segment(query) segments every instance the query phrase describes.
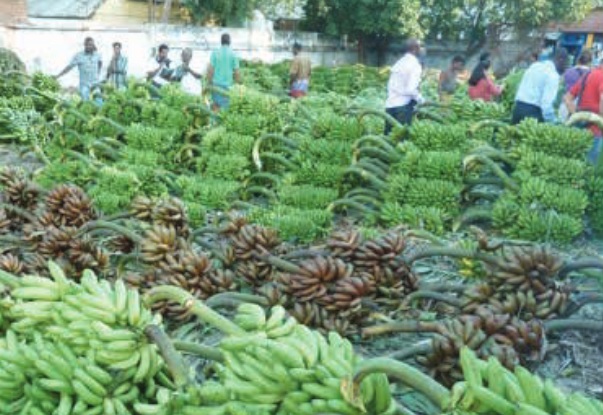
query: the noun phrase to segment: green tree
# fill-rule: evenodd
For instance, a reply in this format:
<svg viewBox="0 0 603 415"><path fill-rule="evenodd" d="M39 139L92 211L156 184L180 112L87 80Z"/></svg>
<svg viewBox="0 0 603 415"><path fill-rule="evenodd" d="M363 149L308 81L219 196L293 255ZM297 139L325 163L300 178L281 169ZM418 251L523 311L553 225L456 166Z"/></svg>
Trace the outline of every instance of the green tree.
<svg viewBox="0 0 603 415"><path fill-rule="evenodd" d="M348 35L351 40L359 41L359 57L364 62L366 48L374 45L379 53L379 61L382 62L387 47L393 39L409 36L421 36L423 32L420 22L421 10L421 0L308 0L305 7L306 20L304 24L305 29L320 31L332 35Z"/></svg>
<svg viewBox="0 0 603 415"><path fill-rule="evenodd" d="M426 30L429 37L435 37L439 35L444 39L457 39L462 32L468 43L467 54L472 54L481 49L484 45L497 46L505 35L513 34L523 39L534 32L545 28L548 23L555 21L577 21L584 18L591 9L596 6L596 1L592 0L423 0L421 24Z"/></svg>
<svg viewBox="0 0 603 415"><path fill-rule="evenodd" d="M206 23L212 21L220 25L227 25L236 22L241 22L252 15L253 10L257 9L261 11L269 17L275 17L275 13L280 12L287 12L293 9L302 0L180 0L180 5L188 10L194 22L199 23Z"/></svg>

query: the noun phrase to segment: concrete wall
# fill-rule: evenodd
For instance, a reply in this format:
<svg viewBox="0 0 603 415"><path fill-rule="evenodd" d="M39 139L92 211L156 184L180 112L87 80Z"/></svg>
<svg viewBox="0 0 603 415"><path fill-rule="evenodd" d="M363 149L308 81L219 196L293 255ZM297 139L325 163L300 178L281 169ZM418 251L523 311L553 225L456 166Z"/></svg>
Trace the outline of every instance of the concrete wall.
<svg viewBox="0 0 603 415"><path fill-rule="evenodd" d="M267 62L277 62L291 57L291 47L295 40L301 42L315 65L332 65L356 63L356 50L341 51L339 40L321 36L315 33L306 33L276 32L271 30L251 28L236 29L187 27L183 26L155 26L141 25L129 27L109 27L88 21L30 19L30 25L14 25L0 29L0 45L15 50L30 71L39 70L55 75L67 65L75 53L83 49L83 39L88 36L93 37L106 65L110 60L112 51L111 46L113 42L120 41L123 45L123 53L129 57L129 73L135 76L143 77L152 56L153 48L163 42L171 47L170 58L175 62L179 62L180 49L190 46L194 52L192 66L205 72L212 49L219 47L221 34L228 30L232 39L232 47L242 59L257 59ZM78 71L74 70L60 80L65 87L77 85Z"/></svg>

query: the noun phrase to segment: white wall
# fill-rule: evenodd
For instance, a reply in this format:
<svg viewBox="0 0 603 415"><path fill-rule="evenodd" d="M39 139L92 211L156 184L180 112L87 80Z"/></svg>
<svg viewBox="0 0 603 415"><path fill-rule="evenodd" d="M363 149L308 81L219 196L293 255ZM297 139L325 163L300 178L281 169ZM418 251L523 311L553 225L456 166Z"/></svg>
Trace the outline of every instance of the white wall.
<svg viewBox="0 0 603 415"><path fill-rule="evenodd" d="M295 39L303 44L314 64L319 65L332 65L356 62L356 50L342 51L337 49L338 40L324 39L313 33L292 34L252 28L246 29L203 28L172 26L159 27L141 26L125 28L116 28L97 26L85 21L32 19L31 24L0 29L0 45L15 51L25 63L29 71L40 70L47 73L55 74L62 70L70 61L74 54L82 50L84 38L89 36L94 38L98 49L102 56L105 69L111 57L113 42L118 41L123 44L123 53L128 56L130 74L139 77L143 77L152 55L152 49L161 43L166 43L171 47L170 58L175 62L179 62L180 49L190 46L194 52L192 66L204 72L212 50L219 46L221 34L227 31L231 34L233 50L243 59L257 59L267 62L277 62L291 57L291 47ZM64 87L76 86L78 82L77 69L72 71L60 79Z"/></svg>

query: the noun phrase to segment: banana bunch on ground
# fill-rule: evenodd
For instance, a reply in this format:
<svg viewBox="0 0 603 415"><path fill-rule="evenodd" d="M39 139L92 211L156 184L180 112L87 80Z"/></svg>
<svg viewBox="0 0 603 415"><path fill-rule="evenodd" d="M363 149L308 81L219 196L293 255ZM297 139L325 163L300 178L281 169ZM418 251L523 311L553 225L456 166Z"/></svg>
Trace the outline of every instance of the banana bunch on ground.
<svg viewBox="0 0 603 415"><path fill-rule="evenodd" d="M460 258L457 262L459 269L459 274L466 278L476 278L480 279L486 277L486 271L483 262L470 257ZM467 250L475 252L479 249L479 245L478 241L471 239L461 239L456 245L461 249Z"/></svg>
<svg viewBox="0 0 603 415"><path fill-rule="evenodd" d="M518 203L526 206L537 207L546 210L553 210L559 213L578 218L582 217L589 203L587 195L585 191L548 182L540 178L532 177L521 183L521 187L517 195Z"/></svg>
<svg viewBox="0 0 603 415"><path fill-rule="evenodd" d="M447 228L447 223L453 218L441 209L421 206L417 207L408 205L402 205L396 202L387 202L382 205L379 214L379 220L383 222L386 226L398 226L401 224L405 224L414 229L423 229L437 235L443 235Z"/></svg>
<svg viewBox="0 0 603 415"><path fill-rule="evenodd" d="M465 126L461 125L444 125L432 122L417 122L413 124L410 130L410 142L422 150L427 151L442 151L463 150L467 145L467 135Z"/></svg>
<svg viewBox="0 0 603 415"><path fill-rule="evenodd" d="M521 366L517 366L513 372L505 368L496 358L492 357L487 361L481 360L469 348L464 348L461 352L461 364L465 380L454 385L450 399L450 409L495 415L597 415L603 414L603 403L580 394L567 395L557 388L550 379L543 381L537 376Z"/></svg>
<svg viewBox="0 0 603 415"><path fill-rule="evenodd" d="M454 112L457 121L469 121L492 120L503 120L509 117L506 109L502 104L490 102L486 102L479 100L470 100L466 94L462 99L455 99L449 104L449 108Z"/></svg>
<svg viewBox="0 0 603 415"><path fill-rule="evenodd" d="M552 183L563 186L568 186L575 189L581 189L585 187L587 179L592 174L592 170L585 161L578 159L573 159L549 155L541 152L525 149L525 152L522 151L521 157L517 164L513 177L522 182L529 177L538 177Z"/></svg>
<svg viewBox="0 0 603 415"><path fill-rule="evenodd" d="M544 343L544 329L540 322L533 320L527 323L508 314L504 314L490 308L481 306L471 315L464 315L439 324L436 335L432 341L433 350L429 354L416 358L419 362L428 368L433 375L448 385L462 378L459 365L459 352L465 346L474 351L481 357L488 356L494 356L509 368L515 367L520 361L531 360L539 360Z"/></svg>
<svg viewBox="0 0 603 415"><path fill-rule="evenodd" d="M323 413L360 414L360 410L346 402L341 393L342 380L351 374L354 366L359 360L350 342L332 332L326 337L300 324L292 317L287 318L284 308L275 306L268 317L258 305L245 304L240 306L234 322L245 330L245 334L228 336L222 340L219 346L224 355L224 363L218 366L217 372L222 385L228 390L232 400L247 405L251 413L280 414L319 414ZM363 403L368 413L375 414L394 413L395 404L391 397L387 379L382 376L373 376L363 383ZM216 414L225 413L216 408Z"/></svg>
<svg viewBox="0 0 603 415"><path fill-rule="evenodd" d="M53 280L35 276L24 276L18 280L5 273L1 276L13 287L10 291L10 296L14 302L5 316L11 321L11 329L21 336L27 337L39 331L50 337L59 339L79 354L90 352L98 363L114 369L134 371L134 379L141 380L153 377L162 366L156 347L148 342L142 331L147 325L160 323L160 317L152 315L148 309L142 306L137 290L128 290L122 280L118 280L113 286L106 280L99 281L92 272L85 272L79 285L67 280L62 271L56 264L50 262L49 267Z"/></svg>
<svg viewBox="0 0 603 415"><path fill-rule="evenodd" d="M90 272L85 272L79 285L66 279L58 265L51 262L49 266L52 279L26 275L18 279L6 273L0 274L0 280L10 288L3 313L11 325L4 338L0 342L0 398L5 400L0 413L14 414L22 410L31 414L113 414L130 413L134 402L154 402L156 393L162 388L174 388L156 346L148 341L144 333L145 326L161 322L142 305L137 291L127 289L120 279L113 286L106 281L100 281Z"/></svg>
<svg viewBox="0 0 603 415"><path fill-rule="evenodd" d="M231 203L236 199L237 194L242 187L241 182L223 180L210 178L206 178L200 175L194 175L180 175L176 180L176 185L182 190L182 199L186 202L191 202L198 203L210 209L224 209L229 207Z"/></svg>
<svg viewBox="0 0 603 415"><path fill-rule="evenodd" d="M310 243L326 235L332 227L333 213L324 209L299 209L291 206L279 205L281 204L264 209L260 208L250 210L247 217L253 222L263 226L269 226L277 230L281 238L286 241L294 241L304 243ZM304 197L303 205L311 202Z"/></svg>
<svg viewBox="0 0 603 415"><path fill-rule="evenodd" d="M441 209L452 214L457 214L460 206L460 194L462 186L449 181L439 180L432 180L420 178L406 179L399 177L401 183L404 179L408 185L404 190L398 186L386 189L384 195L386 201L402 203L412 206L416 206L433 207ZM391 180L397 183L397 179L393 178Z"/></svg>
<svg viewBox="0 0 603 415"><path fill-rule="evenodd" d="M544 153L550 156L582 160L592 145L592 135L588 129L580 129L563 126L539 123L534 120L527 120L515 127L519 143L527 146L530 150Z"/></svg>
<svg viewBox="0 0 603 415"><path fill-rule="evenodd" d="M462 157L460 152L456 151L447 152L441 151L420 151L410 148L404 152L404 156L400 162L393 166L391 171L394 173L402 173L414 178L421 178L435 180L444 180L456 183L462 182Z"/></svg>
<svg viewBox="0 0 603 415"><path fill-rule="evenodd" d="M334 201L338 198L339 194L338 190L330 188L326 188L307 185L303 185L301 186L283 186L278 189L278 197L280 202L287 205L303 209L325 209Z"/></svg>

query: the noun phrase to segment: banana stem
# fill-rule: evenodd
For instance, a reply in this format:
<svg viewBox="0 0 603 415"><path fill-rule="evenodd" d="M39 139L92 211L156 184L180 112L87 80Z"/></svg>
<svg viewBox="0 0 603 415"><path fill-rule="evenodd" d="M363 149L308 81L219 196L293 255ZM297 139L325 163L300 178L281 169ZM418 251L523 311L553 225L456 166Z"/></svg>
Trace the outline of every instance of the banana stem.
<svg viewBox="0 0 603 415"><path fill-rule="evenodd" d="M387 358L376 358L363 361L355 368L353 379L354 385L360 385L363 380L368 376L374 373L384 373L393 378L398 380L422 394L441 409L443 407L450 394L449 390L420 371L411 366L395 360Z"/></svg>
<svg viewBox="0 0 603 415"><path fill-rule="evenodd" d="M461 302L458 298L452 297L443 293L431 291L421 290L412 293L405 298L405 303L410 303L415 300L422 299L430 299L434 300L448 304L457 308L461 308Z"/></svg>
<svg viewBox="0 0 603 415"><path fill-rule="evenodd" d="M412 238L426 240L430 242L435 245L444 246L446 245L446 241L438 237L429 231L417 229L412 229L405 232L404 236L408 238Z"/></svg>
<svg viewBox="0 0 603 415"><path fill-rule="evenodd" d="M11 212L16 214L23 219L24 219L31 223L35 223L36 221L36 217L26 210L19 207L11 204L1 203L0 205L0 209L3 209Z"/></svg>
<svg viewBox="0 0 603 415"><path fill-rule="evenodd" d="M197 356L207 360L223 363L224 359L222 352L218 349L213 347L195 343L182 341L174 341L173 345L176 350L180 352Z"/></svg>
<svg viewBox="0 0 603 415"><path fill-rule="evenodd" d="M298 266L290 262L278 257L271 255L259 255L255 254L256 258L260 260L264 261L285 272L293 274L303 274L303 270Z"/></svg>
<svg viewBox="0 0 603 415"><path fill-rule="evenodd" d="M588 268L593 269L603 269L603 259L592 257L594 258L586 258L575 261L565 265L559 272L558 275L561 278L567 276L570 272Z"/></svg>
<svg viewBox="0 0 603 415"><path fill-rule="evenodd" d="M405 360L416 356L417 355L423 355L431 353L433 350L433 344L431 340L426 340L418 343L410 347L391 353L388 357L392 359L401 360Z"/></svg>
<svg viewBox="0 0 603 415"><path fill-rule="evenodd" d="M380 117L388 123L395 127L403 127L403 125L396 119L390 115L385 112L378 110L367 109L363 109L361 113L357 116L360 123L365 116L372 115Z"/></svg>
<svg viewBox="0 0 603 415"><path fill-rule="evenodd" d="M149 308L158 301L167 300L175 302L187 309L201 320L206 323L213 326L223 332L230 335L244 335L245 331L229 320L207 306L201 301L197 299L190 293L178 287L172 286L160 286L152 289L145 294L144 300Z"/></svg>
<svg viewBox="0 0 603 415"><path fill-rule="evenodd" d="M464 166L471 164L474 160L488 167L493 174L500 178L506 187L513 191L519 191L519 185L509 177L498 164L491 159L483 155L469 155L463 162Z"/></svg>
<svg viewBox="0 0 603 415"><path fill-rule="evenodd" d="M401 321L368 327L362 330L362 337L364 338L387 334L403 332L408 333L419 333L421 332L434 333L439 331L440 324L436 322L427 322L412 320L408 320L406 321Z"/></svg>
<svg viewBox="0 0 603 415"><path fill-rule="evenodd" d="M596 304L594 303L603 304L603 295L596 293L580 293L568 306L564 313L560 317L568 317L575 314L579 311L585 306L589 304Z"/></svg>
<svg viewBox="0 0 603 415"><path fill-rule="evenodd" d="M123 226L110 222L103 220L96 220L88 223L80 228L77 235L82 236L93 230L102 229L107 229L119 234L126 236L137 244L141 244L144 240L144 238Z"/></svg>
<svg viewBox="0 0 603 415"><path fill-rule="evenodd" d="M588 320L580 319L559 319L545 322L544 321L544 325L546 332L562 331L571 330L596 331L603 331L603 321Z"/></svg>
<svg viewBox="0 0 603 415"><path fill-rule="evenodd" d="M430 247L406 258L407 263L411 264L420 259L439 256L446 256L456 258L470 258L478 260L497 266L502 266L500 260L494 256L480 252L476 252L469 250L445 247Z"/></svg>
<svg viewBox="0 0 603 415"><path fill-rule="evenodd" d="M262 306L269 306L268 302L266 298L252 294L248 294L235 292L226 292L224 293L216 294L206 300L205 304L212 309L225 308L235 308L244 303L250 303Z"/></svg>
<svg viewBox="0 0 603 415"><path fill-rule="evenodd" d="M175 384L179 389L190 383L190 381L187 368L182 357L178 352L165 332L158 325L149 325L144 329L145 334L149 340L156 344L174 380Z"/></svg>
<svg viewBox="0 0 603 415"><path fill-rule="evenodd" d="M465 291L467 287L465 284L419 284L419 288L424 291L441 292L452 292L461 293Z"/></svg>

